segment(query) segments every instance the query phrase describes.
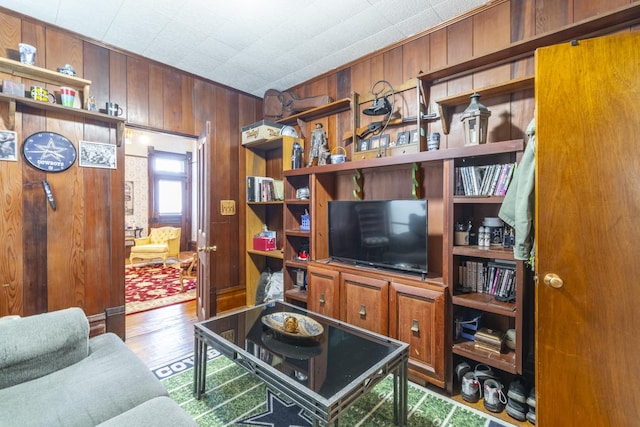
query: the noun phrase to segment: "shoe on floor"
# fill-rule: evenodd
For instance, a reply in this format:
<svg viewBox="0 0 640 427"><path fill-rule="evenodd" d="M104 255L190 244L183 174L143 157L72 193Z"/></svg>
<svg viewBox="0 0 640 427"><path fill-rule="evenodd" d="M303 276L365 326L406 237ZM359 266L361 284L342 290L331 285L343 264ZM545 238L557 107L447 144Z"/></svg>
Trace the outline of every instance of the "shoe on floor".
<svg viewBox="0 0 640 427"><path fill-rule="evenodd" d="M494 375L492 368L485 364L478 364L475 368L474 373L479 382L482 383L487 379L494 379L498 378Z"/></svg>
<svg viewBox="0 0 640 427"><path fill-rule="evenodd" d="M473 403L477 402L480 398L482 393L482 389L480 383L473 372L468 372L462 377L461 386L461 394L463 399L468 402Z"/></svg>
<svg viewBox="0 0 640 427"><path fill-rule="evenodd" d="M461 362L455 367L455 371L459 382L462 382L462 379L465 374L471 370L470 365L466 362Z"/></svg>
<svg viewBox="0 0 640 427"><path fill-rule="evenodd" d="M510 384L508 389L507 396L511 399L522 404L526 404L527 397L529 393L529 388L527 383L525 379L521 377L516 377Z"/></svg>
<svg viewBox="0 0 640 427"><path fill-rule="evenodd" d="M486 409L492 412L498 413L502 412L504 408L507 403L507 398L503 391L503 385L499 382L490 378L485 380L483 387L484 395L484 405Z"/></svg>
<svg viewBox="0 0 640 427"><path fill-rule="evenodd" d="M529 407L534 409L534 411L535 413L536 403L535 386L531 388L528 398L526 399L526 403Z"/></svg>
<svg viewBox="0 0 640 427"><path fill-rule="evenodd" d="M530 410L527 412L526 417L527 421L531 422L530 423L535 425L536 423L536 415L535 411L532 411L530 407Z"/></svg>
<svg viewBox="0 0 640 427"><path fill-rule="evenodd" d="M527 405L514 400L509 398L505 408L508 415L515 419L519 421L525 421L526 419L528 409Z"/></svg>

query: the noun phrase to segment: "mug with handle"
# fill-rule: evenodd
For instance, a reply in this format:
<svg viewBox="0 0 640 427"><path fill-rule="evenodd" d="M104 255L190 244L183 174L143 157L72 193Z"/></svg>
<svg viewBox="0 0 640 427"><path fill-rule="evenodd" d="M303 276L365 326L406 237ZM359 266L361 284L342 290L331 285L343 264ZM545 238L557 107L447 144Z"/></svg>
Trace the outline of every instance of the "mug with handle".
<svg viewBox="0 0 640 427"><path fill-rule="evenodd" d="M36 86L31 86L30 94L32 99L39 101L54 103L56 103L55 96L46 89L42 87Z"/></svg>
<svg viewBox="0 0 640 427"><path fill-rule="evenodd" d="M119 116L123 114L123 110L117 103L107 102L106 101L105 108L106 112L108 115L115 116Z"/></svg>

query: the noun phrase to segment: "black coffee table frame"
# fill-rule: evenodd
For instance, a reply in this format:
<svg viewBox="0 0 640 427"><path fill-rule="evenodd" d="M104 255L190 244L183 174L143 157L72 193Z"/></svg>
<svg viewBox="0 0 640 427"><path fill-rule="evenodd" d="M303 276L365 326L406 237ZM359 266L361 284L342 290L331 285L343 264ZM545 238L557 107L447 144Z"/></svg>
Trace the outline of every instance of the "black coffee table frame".
<svg viewBox="0 0 640 427"><path fill-rule="evenodd" d="M211 346L222 354L258 377L269 387L289 397L308 413L314 421L314 426L323 425L337 425L341 414L377 384L390 374L393 376L394 399L394 423L399 426L406 426L407 418L408 368L409 348L408 344L314 313L308 312L290 304L278 302L240 310L205 321L197 323L194 328L195 341L194 348L194 394L198 400L205 391L207 352L207 347ZM373 345L389 347L386 355L364 367L361 373L329 396L323 396L290 376L282 372L244 348L229 340L229 336L223 337L220 331L214 331L219 326L226 327L235 316L242 316L253 311L266 309L281 311L291 311L307 315L318 321L326 328L333 328L341 334L368 341ZM242 340L245 347L252 348L252 344L247 340Z"/></svg>

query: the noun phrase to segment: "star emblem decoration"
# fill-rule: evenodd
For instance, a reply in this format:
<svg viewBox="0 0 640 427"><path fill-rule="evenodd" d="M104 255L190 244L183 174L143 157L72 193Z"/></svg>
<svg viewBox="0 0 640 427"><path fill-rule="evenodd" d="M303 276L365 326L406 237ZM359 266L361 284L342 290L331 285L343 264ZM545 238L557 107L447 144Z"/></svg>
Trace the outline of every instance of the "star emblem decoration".
<svg viewBox="0 0 640 427"><path fill-rule="evenodd" d="M67 149L63 147L56 146L55 142L51 136L48 142L46 145L40 144L34 144L40 150L33 150L32 153L41 154L41 159L46 159L50 157L56 160L60 160L64 158L63 154Z"/></svg>
<svg viewBox="0 0 640 427"><path fill-rule="evenodd" d="M274 427L310 427L312 424L310 419L304 414L304 410L294 403L286 403L275 394L271 390L267 389L267 407L264 412L249 417L236 422L240 425Z"/></svg>

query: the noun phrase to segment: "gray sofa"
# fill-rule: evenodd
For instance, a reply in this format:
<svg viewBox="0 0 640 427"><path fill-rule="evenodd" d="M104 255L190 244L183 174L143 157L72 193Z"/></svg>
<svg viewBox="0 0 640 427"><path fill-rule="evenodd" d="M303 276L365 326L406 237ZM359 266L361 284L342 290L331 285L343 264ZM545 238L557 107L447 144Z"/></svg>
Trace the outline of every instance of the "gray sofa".
<svg viewBox="0 0 640 427"><path fill-rule="evenodd" d="M89 323L83 311L77 307L43 314L19 318L0 318L0 427L11 426L48 426L95 426L108 427L137 426L196 426L195 421L170 398L165 388L116 334L109 333L89 338Z"/></svg>

